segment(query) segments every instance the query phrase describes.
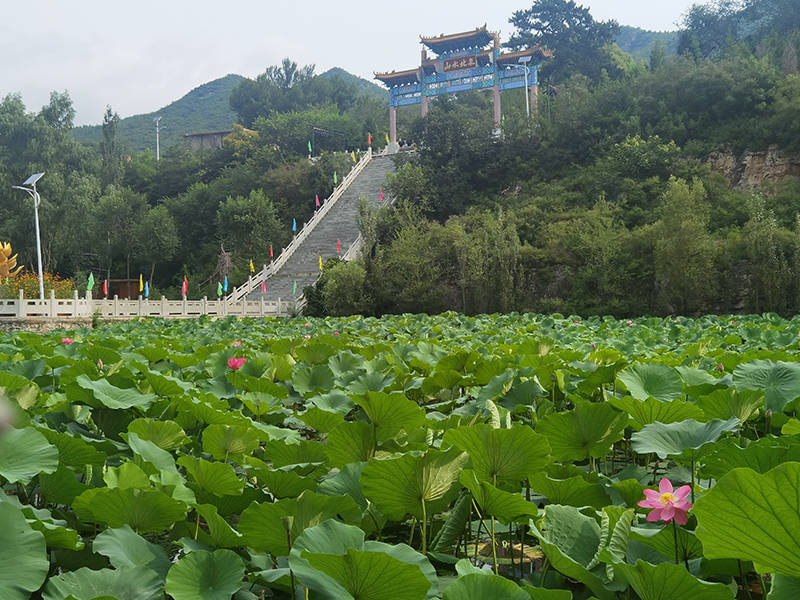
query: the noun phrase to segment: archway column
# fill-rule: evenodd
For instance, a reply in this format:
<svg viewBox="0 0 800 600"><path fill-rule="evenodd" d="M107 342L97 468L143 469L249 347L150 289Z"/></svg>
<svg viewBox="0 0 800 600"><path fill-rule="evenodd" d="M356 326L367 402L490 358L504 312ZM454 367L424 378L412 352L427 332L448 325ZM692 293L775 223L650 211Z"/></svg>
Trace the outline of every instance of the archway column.
<svg viewBox="0 0 800 600"><path fill-rule="evenodd" d="M397 143L397 109L394 105L389 107L390 126L390 130L389 135L391 143Z"/></svg>

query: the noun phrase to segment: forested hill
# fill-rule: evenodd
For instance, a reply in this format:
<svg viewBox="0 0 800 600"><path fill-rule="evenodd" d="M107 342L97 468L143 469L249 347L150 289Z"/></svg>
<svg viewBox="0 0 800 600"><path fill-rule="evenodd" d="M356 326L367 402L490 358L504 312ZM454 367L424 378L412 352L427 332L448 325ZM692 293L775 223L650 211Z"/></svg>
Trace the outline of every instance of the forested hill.
<svg viewBox="0 0 800 600"><path fill-rule="evenodd" d="M158 116L162 116L160 140L162 148L167 148L181 139L185 133L229 129L237 117L229 105L230 92L245 78L235 74L229 74L223 77L197 87L178 100L154 112L121 119L118 125L117 134L121 145L133 151L141 151L155 146L155 133L153 119ZM78 141L98 143L102 141L102 129L100 125L74 128L73 134Z"/></svg>
<svg viewBox="0 0 800 600"><path fill-rule="evenodd" d="M330 79L337 77L342 79L349 84L353 86L358 93L365 96L388 101L388 92L380 86L372 82L352 74L338 67L334 67L320 74L319 77Z"/></svg>
<svg viewBox="0 0 800 600"><path fill-rule="evenodd" d="M651 52L656 43L660 43L668 55L675 55L677 52L680 32L676 31L651 31L640 29L640 28L621 25L618 33L615 39L616 44L625 52L630 53L636 60L649 60Z"/></svg>

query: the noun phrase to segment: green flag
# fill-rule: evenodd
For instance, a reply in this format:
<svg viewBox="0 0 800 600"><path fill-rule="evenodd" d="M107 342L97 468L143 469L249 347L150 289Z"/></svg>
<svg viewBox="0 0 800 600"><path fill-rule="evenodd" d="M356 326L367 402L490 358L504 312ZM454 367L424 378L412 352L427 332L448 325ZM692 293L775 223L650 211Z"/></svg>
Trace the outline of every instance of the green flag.
<svg viewBox="0 0 800 600"><path fill-rule="evenodd" d="M95 282L94 280L93 273L90 273L87 284L87 291L91 291L93 289Z"/></svg>
<svg viewBox="0 0 800 600"><path fill-rule="evenodd" d="M293 289L292 294L295 295L296 295L297 285L296 279L295 281L294 279L293 285Z"/></svg>
<svg viewBox="0 0 800 600"><path fill-rule="evenodd" d="M312 146L311 141L308 141L308 150L309 154L312 154Z"/></svg>
<svg viewBox="0 0 800 600"><path fill-rule="evenodd" d="M223 293L222 286L221 282L218 282L217 293L220 298L222 294Z"/></svg>
<svg viewBox="0 0 800 600"><path fill-rule="evenodd" d="M338 180L337 173L335 170L333 177L334 185L336 185L338 184Z"/></svg>

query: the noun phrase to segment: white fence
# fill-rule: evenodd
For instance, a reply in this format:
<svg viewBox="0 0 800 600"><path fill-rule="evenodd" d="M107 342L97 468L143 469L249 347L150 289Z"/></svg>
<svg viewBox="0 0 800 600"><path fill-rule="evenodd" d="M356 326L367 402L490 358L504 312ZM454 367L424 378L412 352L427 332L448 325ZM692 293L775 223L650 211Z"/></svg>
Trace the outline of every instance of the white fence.
<svg viewBox="0 0 800 600"><path fill-rule="evenodd" d="M0 318L38 318L91 317L96 313L102 317L131 318L144 316L170 318L192 318L204 315L217 316L259 317L264 316L288 316L296 310L295 300L285 301L249 301L245 300L233 301L227 299L209 300L205 297L199 300L168 300L162 297L156 301L140 297L136 299L93 299L90 291L81 299L76 291L72 299L56 299L53 293L45 300L25 298L21 290L18 299L0 299Z"/></svg>

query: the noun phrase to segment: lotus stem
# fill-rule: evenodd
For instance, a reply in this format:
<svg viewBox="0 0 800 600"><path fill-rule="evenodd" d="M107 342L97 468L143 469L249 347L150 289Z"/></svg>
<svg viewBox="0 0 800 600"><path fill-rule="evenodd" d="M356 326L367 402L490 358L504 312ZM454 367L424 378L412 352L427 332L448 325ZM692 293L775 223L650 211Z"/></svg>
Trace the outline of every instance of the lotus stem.
<svg viewBox="0 0 800 600"><path fill-rule="evenodd" d="M422 541L422 554L425 555L427 554L427 518L426 511L425 502L424 498L421 499L422 513L421 527Z"/></svg>
<svg viewBox="0 0 800 600"><path fill-rule="evenodd" d="M495 521L493 515L490 515L491 523L492 552L493 560L494 571L496 575L499 575L498 569L496 548L495 529Z"/></svg>
<svg viewBox="0 0 800 600"><path fill-rule="evenodd" d="M414 536L414 532L416 525L416 517L413 517L412 520L411 531L410 533L408 545L413 547L412 545Z"/></svg>

